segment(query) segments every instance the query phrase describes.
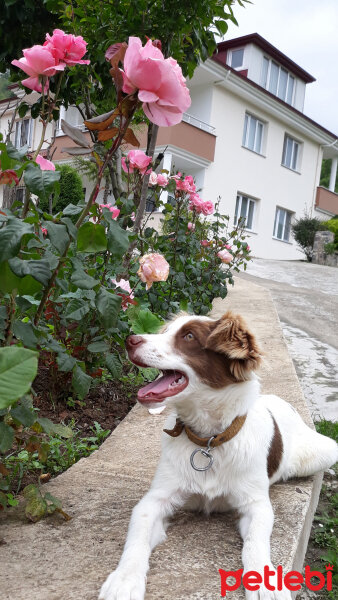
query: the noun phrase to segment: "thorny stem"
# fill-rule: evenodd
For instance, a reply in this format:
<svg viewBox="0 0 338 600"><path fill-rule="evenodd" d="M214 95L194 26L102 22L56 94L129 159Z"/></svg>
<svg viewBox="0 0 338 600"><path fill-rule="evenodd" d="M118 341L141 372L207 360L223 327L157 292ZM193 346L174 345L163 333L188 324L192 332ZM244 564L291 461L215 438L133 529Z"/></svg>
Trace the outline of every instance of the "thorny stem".
<svg viewBox="0 0 338 600"><path fill-rule="evenodd" d="M12 330L15 312L16 306L15 298L16 294L16 290L14 290L11 295L8 307L8 325L6 335L6 346L10 346L12 341L13 334L13 330Z"/></svg>

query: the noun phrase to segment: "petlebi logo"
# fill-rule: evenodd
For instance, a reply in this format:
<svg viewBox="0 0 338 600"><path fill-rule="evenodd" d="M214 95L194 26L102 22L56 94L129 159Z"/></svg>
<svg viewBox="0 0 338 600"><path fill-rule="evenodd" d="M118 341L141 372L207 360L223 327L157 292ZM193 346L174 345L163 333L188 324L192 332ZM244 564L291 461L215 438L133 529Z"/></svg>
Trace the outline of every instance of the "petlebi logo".
<svg viewBox="0 0 338 600"><path fill-rule="evenodd" d="M243 576L243 568L236 571L226 571L219 568L219 573L221 577L221 597L225 597L228 591L236 591L242 583L244 588L249 591L257 591L263 585L266 589L270 591L286 589L290 591L299 591L303 583L310 591L317 591L322 590L325 586L328 591L332 591L332 577L333 565L329 564L326 567L326 579L324 574L318 571L312 571L309 565L305 566L304 577L299 571L290 571L284 574L282 566L278 566L275 572L268 565L264 566L263 575L257 571L247 571ZM312 584L311 579L315 577L317 581ZM274 584L270 583L273 577Z"/></svg>

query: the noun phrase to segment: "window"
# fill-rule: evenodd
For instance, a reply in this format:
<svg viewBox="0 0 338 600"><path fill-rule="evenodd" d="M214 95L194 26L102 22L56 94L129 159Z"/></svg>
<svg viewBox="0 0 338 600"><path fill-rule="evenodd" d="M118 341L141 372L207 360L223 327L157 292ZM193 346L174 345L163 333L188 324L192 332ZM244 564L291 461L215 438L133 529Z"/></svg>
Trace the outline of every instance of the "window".
<svg viewBox="0 0 338 600"><path fill-rule="evenodd" d="M233 69L237 69L243 67L244 59L244 48L240 48L242 49L236 49L231 51L230 58L230 65Z"/></svg>
<svg viewBox="0 0 338 600"><path fill-rule="evenodd" d="M31 146L32 130L32 119L28 118L29 119L24 119L16 122L15 137L15 147L20 148L26 145Z"/></svg>
<svg viewBox="0 0 338 600"><path fill-rule="evenodd" d="M283 150L282 159L282 165L293 170L297 170L299 159L299 150L300 144L295 140L289 136L285 135Z"/></svg>
<svg viewBox="0 0 338 600"><path fill-rule="evenodd" d="M292 213L291 212L279 207L276 207L275 219L274 224L273 237L288 242L290 237L291 223Z"/></svg>
<svg viewBox="0 0 338 600"><path fill-rule="evenodd" d="M242 144L243 146L260 154L262 153L262 149L263 135L264 124L256 118L251 115L247 113L245 116L245 120L244 127Z"/></svg>
<svg viewBox="0 0 338 600"><path fill-rule="evenodd" d="M16 193L15 200L23 204L25 195L25 188L23 187L17 187L16 189Z"/></svg>
<svg viewBox="0 0 338 600"><path fill-rule="evenodd" d="M295 78L284 68L266 57L263 57L263 62L261 82L262 86L275 95L287 103L292 104L295 86Z"/></svg>
<svg viewBox="0 0 338 600"><path fill-rule="evenodd" d="M238 224L241 218L241 224L245 226L246 229L253 229L253 224L255 208L255 200L243 195L238 194L236 200L236 204L234 220L234 225Z"/></svg>

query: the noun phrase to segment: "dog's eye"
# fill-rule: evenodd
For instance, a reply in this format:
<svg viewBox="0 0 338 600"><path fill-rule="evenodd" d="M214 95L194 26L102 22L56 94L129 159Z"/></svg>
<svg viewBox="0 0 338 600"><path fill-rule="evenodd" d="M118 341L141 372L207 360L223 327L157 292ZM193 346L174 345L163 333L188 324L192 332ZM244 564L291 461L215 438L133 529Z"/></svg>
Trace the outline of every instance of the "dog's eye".
<svg viewBox="0 0 338 600"><path fill-rule="evenodd" d="M190 332L188 332L184 337L183 339L187 341L191 341L191 340L195 339L194 335Z"/></svg>

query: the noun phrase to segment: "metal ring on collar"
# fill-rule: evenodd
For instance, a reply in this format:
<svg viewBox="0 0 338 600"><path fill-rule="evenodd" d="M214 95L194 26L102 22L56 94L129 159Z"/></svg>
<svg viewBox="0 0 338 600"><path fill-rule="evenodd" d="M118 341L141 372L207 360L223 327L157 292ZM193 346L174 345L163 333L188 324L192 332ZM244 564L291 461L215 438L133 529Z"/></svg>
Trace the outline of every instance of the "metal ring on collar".
<svg viewBox="0 0 338 600"><path fill-rule="evenodd" d="M205 450L202 448L198 448L191 453L190 460L191 465L195 471L206 471L211 468L214 459L210 451L212 450L211 445L212 441L216 438L213 435L208 441L207 445L207 449ZM197 467L194 462L194 456L199 452L204 456L208 458L209 458L209 463L204 467Z"/></svg>

